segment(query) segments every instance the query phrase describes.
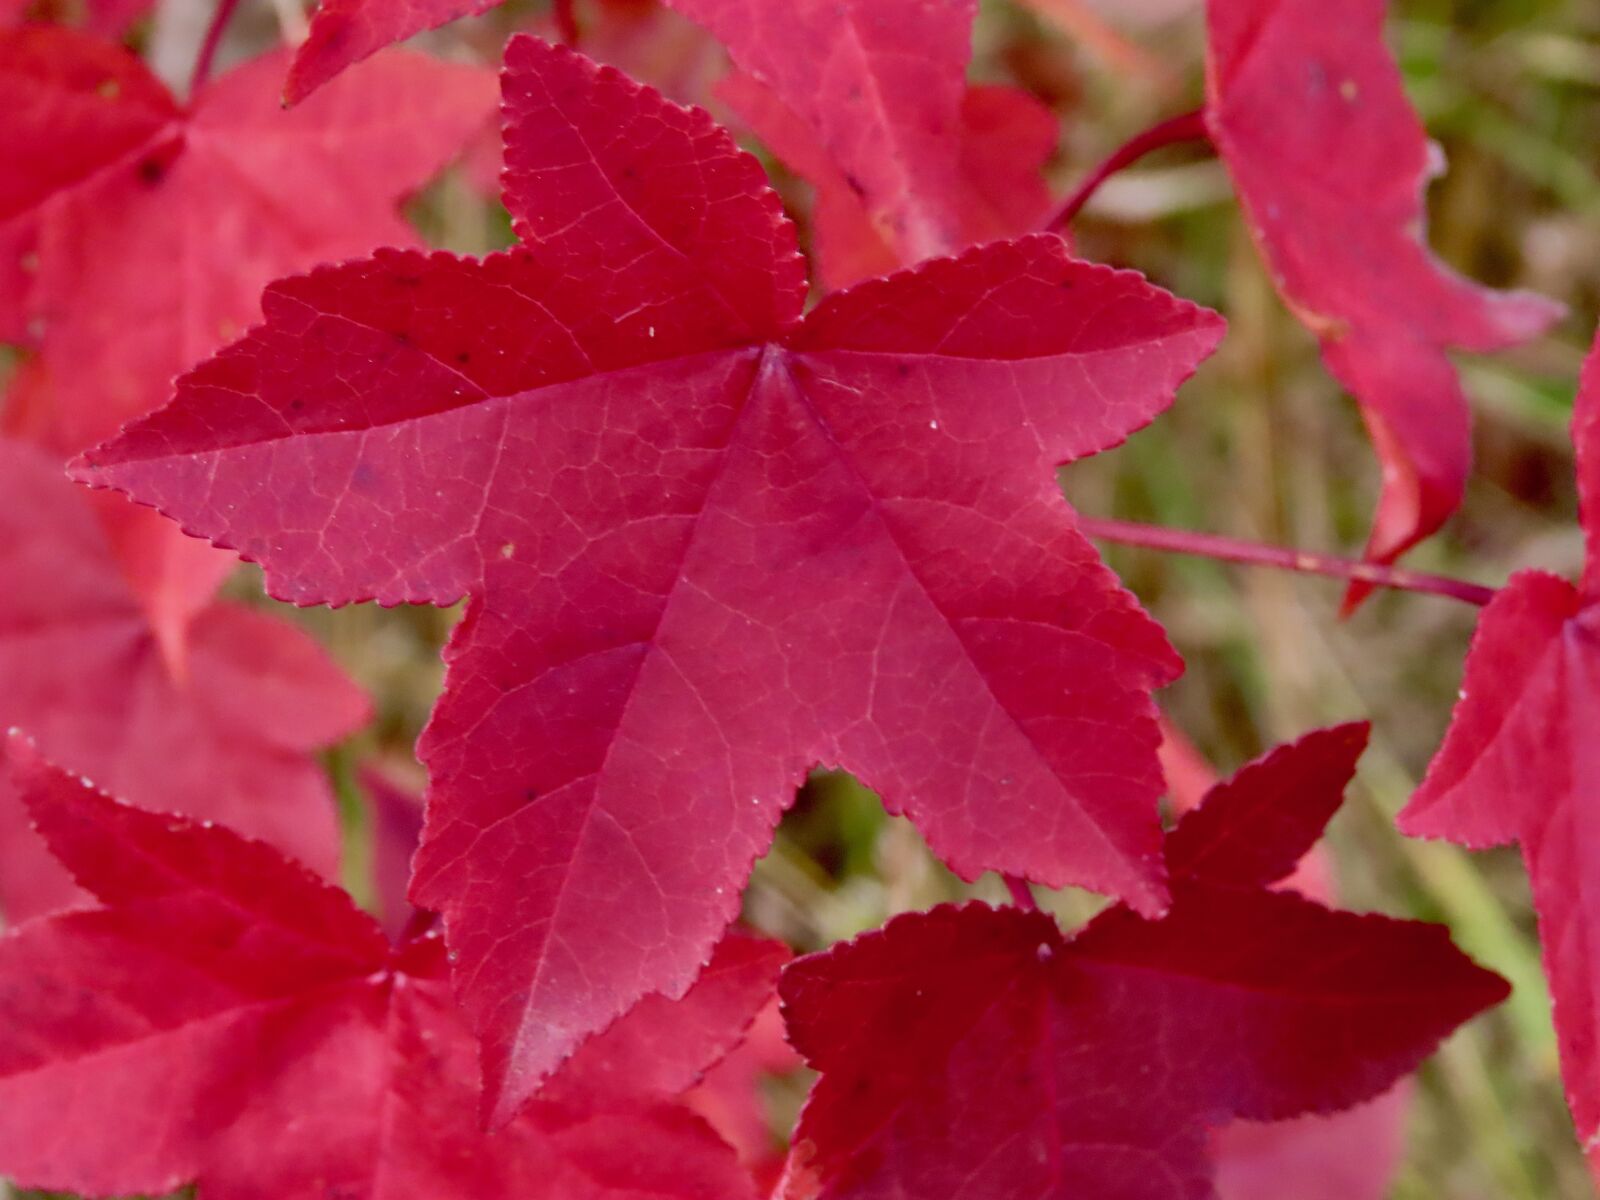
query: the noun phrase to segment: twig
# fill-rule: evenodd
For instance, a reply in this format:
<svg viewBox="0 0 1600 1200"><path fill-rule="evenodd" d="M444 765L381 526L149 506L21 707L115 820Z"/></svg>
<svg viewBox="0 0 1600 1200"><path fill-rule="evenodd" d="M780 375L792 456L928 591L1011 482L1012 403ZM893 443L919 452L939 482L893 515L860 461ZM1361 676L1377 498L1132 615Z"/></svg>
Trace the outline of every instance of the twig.
<svg viewBox="0 0 1600 1200"><path fill-rule="evenodd" d="M1079 516L1078 527L1086 536L1102 541L1144 547L1250 565L1257 565L1371 584L1375 586L1438 595L1479 606L1486 605L1496 595L1493 588L1450 577L1435 575L1369 562L1246 541L1226 537L1133 522Z"/></svg>

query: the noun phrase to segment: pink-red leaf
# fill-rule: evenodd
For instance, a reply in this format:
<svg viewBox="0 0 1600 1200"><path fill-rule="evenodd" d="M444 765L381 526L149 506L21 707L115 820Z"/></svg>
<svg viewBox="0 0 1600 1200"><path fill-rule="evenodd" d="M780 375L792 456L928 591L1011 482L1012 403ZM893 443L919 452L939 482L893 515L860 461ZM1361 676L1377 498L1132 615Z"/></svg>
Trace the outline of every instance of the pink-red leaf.
<svg viewBox="0 0 1600 1200"><path fill-rule="evenodd" d="M284 103L295 106L343 71L395 43L468 15L486 12L503 0L321 0L312 18L306 40L297 50L283 92Z"/></svg>
<svg viewBox="0 0 1600 1200"><path fill-rule="evenodd" d="M959 1194L1049 1200L1086 1196L1139 1200L1204 1200L1215 1195L1207 1152L1207 1130L1231 1118L1274 1121L1344 1108L1380 1093L1412 1069L1454 1026L1505 996L1505 983L1459 954L1439 927L1330 910L1296 895L1261 888L1262 861L1219 849L1235 838L1242 847L1264 815L1267 780L1316 780L1317 791L1348 776L1358 726L1302 740L1209 796L1200 833L1175 835L1172 911L1153 922L1119 906L1068 941L1045 913L972 905L898 917L883 930L792 964L779 987L792 1042L822 1074L802 1117L781 1193L788 1200ZM1328 813L1319 799L1300 817L1300 794L1277 792L1279 813L1266 823L1279 858L1304 849ZM1201 859L1185 838L1219 850Z"/></svg>
<svg viewBox="0 0 1600 1200"><path fill-rule="evenodd" d="M1057 130L1051 114L1023 93L1001 88L969 89L965 79L977 0L795 0L781 4L752 4L744 0L667 0L671 7L704 25L725 44L740 73L722 95L773 149L818 188L817 220L822 276L834 287L931 257L954 253L974 243L1034 229L1049 204L1038 169L1054 148Z"/></svg>
<svg viewBox="0 0 1600 1200"><path fill-rule="evenodd" d="M398 936L417 913L408 898L411 862L420 840L423 821L423 800L421 795L394 782L381 770L368 765L360 774L361 787L366 797L369 822L375 912L380 923L391 937Z"/></svg>
<svg viewBox="0 0 1600 1200"><path fill-rule="evenodd" d="M305 634L277 618L229 603L200 601L174 632L157 628L149 601L124 565L149 561L127 547L150 529L152 514L76 488L63 477L59 461L42 451L0 438L0 708L0 725L26 728L47 754L141 805L221 820L280 846L327 875L338 869L338 838L332 799L324 774L310 754L357 729L369 714L366 698ZM5 789L0 789L6 868L0 891L6 915L13 920L55 907L70 895ZM171 532L155 526L157 541L164 545Z"/></svg>
<svg viewBox="0 0 1600 1200"><path fill-rule="evenodd" d="M1382 39L1386 0L1350 0L1332 21L1320 0L1208 0L1207 126L1231 173L1253 233L1286 302L1321 342L1326 366L1356 398L1381 460L1384 484L1367 553L1387 562L1433 531L1457 508L1470 465L1469 409L1446 350L1493 351L1533 338L1561 316L1561 306L1530 293L1496 293L1465 280L1432 257L1424 241L1423 188L1439 166Z"/></svg>
<svg viewBox="0 0 1600 1200"><path fill-rule="evenodd" d="M738 890L796 786L817 762L856 770L965 877L990 868L1113 892L1153 913L1164 903L1154 806L1159 787L1150 692L1180 667L1165 639L1077 532L1053 479L1056 466L1112 446L1155 416L1220 337L1221 321L1128 273L1072 261L1053 235L995 244L835 295L801 320L803 273L792 231L759 168L707 119L565 51L520 38L508 48L506 193L525 246L481 261L395 252L275 284L263 298L268 323L185 378L173 403L79 464L81 478L124 489L264 566L272 594L301 603L473 601L449 648L446 690L420 746L433 786L413 898L444 913L502 1117L584 1037L650 991L681 992L738 906Z"/></svg>
<svg viewBox="0 0 1600 1200"><path fill-rule="evenodd" d="M457 154L492 111L493 87L488 72L401 53L375 61L302 109L284 114L275 93L283 58L274 54L250 62L204 88L184 112L131 54L84 34L45 25L0 34L0 160L8 164L0 190L0 248L26 261L28 272L13 282L12 263L0 276L6 291L0 309L32 331L55 392L49 443L70 452L101 439L166 399L173 378L257 320L259 291L271 278L367 250L373 243L408 244L415 239L397 212L397 203Z"/></svg>
<svg viewBox="0 0 1600 1200"><path fill-rule="evenodd" d="M1023 91L999 86L973 86L963 93L958 130L960 185L951 201L957 226L952 248L1037 228L1051 202L1040 169L1056 148L1057 122L1052 113ZM820 282L835 290L903 266L909 251L887 232L887 223L846 166L835 160L808 124L785 106L777 93L743 72L734 72L718 85L716 94L738 114L782 161L811 184L816 194L810 216L813 233L813 257Z"/></svg>
<svg viewBox="0 0 1600 1200"><path fill-rule="evenodd" d="M1591 900L1589 883L1600 857L1590 806L1600 794L1600 747L1592 732L1600 715L1600 603L1595 550L1600 502L1600 344L1598 340L1585 366L1572 421L1581 516L1590 551L1579 587L1541 571L1518 572L1483 611L1467 658L1461 695L1447 734L1421 786L1399 818L1401 830L1413 836L1442 837L1474 849L1520 841L1538 915L1545 970L1550 982L1567 1099L1592 1170L1600 1174L1595 1147L1600 1131L1600 1019L1600 916Z"/></svg>
<svg viewBox="0 0 1600 1200"><path fill-rule="evenodd" d="M22 1183L99 1194L159 1191L198 1181L201 1200L323 1200L330 1196L480 1200L740 1200L754 1193L729 1148L672 1096L731 1046L770 994L782 949L738 934L719 948L709 979L675 1004L660 1002L633 1014L566 1068L528 1112L492 1138L478 1128L473 1037L449 998L442 943L429 935L395 948L345 896L269 849L226 831L122 806L12 744L17 780L51 849L102 902L98 907L33 922L0 938L0 1171ZM675 1047L674 1070L662 1072L632 1055L654 1045Z"/></svg>

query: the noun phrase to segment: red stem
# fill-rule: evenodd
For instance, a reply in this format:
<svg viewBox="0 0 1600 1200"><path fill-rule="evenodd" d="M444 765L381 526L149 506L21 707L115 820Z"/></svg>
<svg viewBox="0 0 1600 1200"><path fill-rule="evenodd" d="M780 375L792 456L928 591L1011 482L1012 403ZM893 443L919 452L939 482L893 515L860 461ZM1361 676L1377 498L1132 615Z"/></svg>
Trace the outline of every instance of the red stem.
<svg viewBox="0 0 1600 1200"><path fill-rule="evenodd" d="M189 93L191 98L202 88L209 78L223 34L238 5L239 0L219 0L198 52L190 83Z"/></svg>
<svg viewBox="0 0 1600 1200"><path fill-rule="evenodd" d="M1016 875L1004 874L1003 878L1015 904L1026 911L1037 911L1037 903L1026 880Z"/></svg>
<svg viewBox="0 0 1600 1200"><path fill-rule="evenodd" d="M1064 200L1042 227L1048 232L1062 232L1078 214L1105 179L1153 151L1168 145L1189 141L1210 139L1204 124L1204 109L1198 109L1160 122L1130 139L1099 164Z"/></svg>
<svg viewBox="0 0 1600 1200"><path fill-rule="evenodd" d="M1077 523L1081 532L1096 540L1150 548L1238 563L1274 567L1292 571L1354 581L1401 590L1438 595L1480 606L1488 604L1495 594L1495 589L1463 580L1352 559L1232 539L1221 536L1125 521L1080 516Z"/></svg>
<svg viewBox="0 0 1600 1200"><path fill-rule="evenodd" d="M559 36L564 43L570 47L576 48L579 40L579 28L576 18L574 0L554 0L554 19Z"/></svg>

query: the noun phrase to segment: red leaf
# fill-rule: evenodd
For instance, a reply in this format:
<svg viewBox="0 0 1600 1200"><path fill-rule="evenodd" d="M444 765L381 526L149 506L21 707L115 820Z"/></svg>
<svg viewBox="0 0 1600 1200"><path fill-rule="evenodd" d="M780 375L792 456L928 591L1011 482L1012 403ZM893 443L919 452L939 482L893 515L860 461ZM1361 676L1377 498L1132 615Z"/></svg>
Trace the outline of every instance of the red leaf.
<svg viewBox="0 0 1600 1200"><path fill-rule="evenodd" d="M1383 42L1384 0L1352 0L1333 21L1321 0L1209 0L1208 123L1214 141L1227 163L1249 223L1287 304L1321 341L1325 365L1357 399L1383 466L1383 489L1367 554L1387 562L1438 528L1459 504L1470 461L1468 406L1446 352L1451 347L1486 353L1530 339L1561 317L1562 306L1526 292L1493 293L1459 276L1432 257L1423 239L1423 189L1440 164L1403 92L1399 73ZM1368 590L1354 587L1351 602Z"/></svg>
<svg viewBox="0 0 1600 1200"><path fill-rule="evenodd" d="M139 804L227 822L291 851L324 874L337 870L339 837L326 777L309 754L355 730L368 717L367 699L304 633L279 619L236 605L208 602L217 580L211 566L228 558L211 552L173 587L199 598L173 630L158 629L152 611L171 612L125 573L128 559L148 567L150 561L127 546L153 527L166 546L169 535L147 511L85 492L64 479L57 459L30 447L0 439L0 680L0 727L23 726L48 754ZM24 821L12 811L0 819L6 829L0 902L12 920L54 908L71 896ZM0 788L0 808L16 803ZM203 575L203 587L193 587L195 569Z"/></svg>
<svg viewBox="0 0 1600 1200"><path fill-rule="evenodd" d="M421 796L393 782L381 770L368 766L360 772L361 787L368 801L375 909L379 922L391 937L398 937L417 912L407 898L411 863L420 839L423 822L423 801Z"/></svg>
<svg viewBox="0 0 1600 1200"><path fill-rule="evenodd" d="M1368 741L1369 727L1364 723L1353 723L1313 732L1298 741L1278 747L1238 771L1228 782L1210 788L1200 805L1186 815L1167 843L1167 866L1174 875L1242 886L1270 886L1290 877L1343 801L1343 792Z"/></svg>
<svg viewBox="0 0 1600 1200"><path fill-rule="evenodd" d="M721 93L777 154L815 185L822 277L833 287L991 239L1035 229L1050 203L1038 170L1054 149L1057 126L1051 114L1025 93L1003 88L968 89L965 79L977 0L793 0L779 4L752 4L744 0L667 0L671 7L706 26L725 44L740 72Z"/></svg>
<svg viewBox="0 0 1600 1200"><path fill-rule="evenodd" d="M415 240L396 205L458 152L492 109L489 73L416 55L386 55L300 110L283 114L276 93L282 56L259 58L209 85L184 113L138 60L119 48L59 27L39 26L0 34L0 160L9 164L0 188L0 250L32 256L25 294L0 297L0 315L16 313L33 326L55 395L50 443L72 452L110 435L125 421L162 403L174 377L257 320L259 289L278 276L364 251L377 241L405 245ZM0 275L0 285L15 293L13 258Z"/></svg>
<svg viewBox="0 0 1600 1200"><path fill-rule="evenodd" d="M683 1098L737 1151L741 1160L753 1174L763 1195L770 1193L781 1173L783 1162L781 1143L762 1093L763 1082L795 1071L804 1064L785 1039L776 997L757 1017L744 1042L705 1075L704 1079Z"/></svg>
<svg viewBox="0 0 1600 1200"><path fill-rule="evenodd" d="M392 950L375 923L338 892L264 846L228 832L121 806L13 745L18 783L54 852L101 901L101 907L33 922L0 938L0 1171L22 1183L99 1194L162 1191L196 1180L206 1200L296 1200L335 1196L553 1200L737 1200L754 1194L728 1147L669 1095L687 1076L591 1074L597 1063L627 1063L632 1046L677 1043L685 1064L697 1053L702 1067L724 1051L769 996L782 951L740 934L723 943L706 982L675 1004L660 1002L631 1016L558 1076L550 1095L493 1138L477 1126L472 1037L448 996L442 944L430 935Z"/></svg>
<svg viewBox="0 0 1600 1200"><path fill-rule="evenodd" d="M1592 1169L1600 1179L1600 1159L1594 1149L1600 1130L1600 1008L1595 1001L1600 962L1593 931L1598 923L1589 888L1596 852L1587 839L1594 822L1587 808L1600 793L1600 760L1592 730L1600 714L1600 560L1596 554L1600 523L1600 344L1598 339L1585 365L1572 420L1580 511L1589 551L1580 587L1539 571L1518 572L1483 611L1467 659L1461 693L1447 734L1422 784L1398 819L1401 829L1411 836L1443 838L1476 849L1519 840L1532 887L1547 977L1550 981L1567 1098Z"/></svg>
<svg viewBox="0 0 1600 1200"><path fill-rule="evenodd" d="M285 105L297 105L346 69L390 45L465 16L483 13L499 5L503 0L320 0L304 43L297 50L282 93Z"/></svg>
<svg viewBox="0 0 1600 1200"><path fill-rule="evenodd" d="M1218 1132L1213 1142L1216 1193L1220 1200L1336 1200L1382 1200L1389 1196L1405 1147L1405 1128L1411 1090L1404 1082L1378 1098L1349 1110L1329 1115L1314 1114L1283 1122L1234 1121Z"/></svg>
<svg viewBox="0 0 1600 1200"><path fill-rule="evenodd" d="M959 235L951 249L1037 227L1051 202L1040 169L1054 151L1057 133L1056 118L1028 94L1008 87L977 86L966 89L960 111L959 149L962 184L957 198ZM746 121L778 157L814 187L814 253L821 282L831 291L902 266L900 251L863 193L805 123L784 105L774 92L749 75L737 71L718 84L717 95Z"/></svg>
<svg viewBox="0 0 1600 1200"><path fill-rule="evenodd" d="M508 48L506 194L525 247L480 261L397 252L275 284L264 297L267 324L183 380L174 403L84 460L82 478L124 489L264 565L272 594L300 603L473 601L448 650L447 688L418 750L431 770L430 814L412 897L444 913L502 1117L583 1038L650 991L681 992L734 912L751 862L811 766L825 762L857 771L966 878L992 868L1115 892L1151 912L1162 906L1152 689L1177 674L1176 655L1079 534L1053 480L1055 466L1113 445L1157 414L1220 335L1221 320L1126 273L1072 261L1052 235L995 245L835 295L800 321L803 263L761 170L706 118L566 51L521 37Z"/></svg>
<svg viewBox="0 0 1600 1200"><path fill-rule="evenodd" d="M1349 777L1356 727L1306 738L1213 792L1203 807L1180 823L1169 844L1174 896L1170 914L1152 922L1118 906L1068 941L1045 913L972 905L895 918L885 929L792 964L779 985L792 1042L822 1074L802 1117L781 1195L790 1199L951 1194L1040 1198L1092 1196L1136 1200L1199 1200L1214 1196L1206 1129L1232 1118L1272 1121L1343 1108L1377 1095L1414 1067L1455 1026L1506 995L1505 983L1459 954L1439 927L1330 910L1292 893L1261 889L1264 859L1233 852L1263 838L1275 862L1291 862L1306 850L1329 812L1320 800L1302 814L1299 793L1281 790L1271 816L1262 800L1266 778L1315 780L1317 791Z"/></svg>

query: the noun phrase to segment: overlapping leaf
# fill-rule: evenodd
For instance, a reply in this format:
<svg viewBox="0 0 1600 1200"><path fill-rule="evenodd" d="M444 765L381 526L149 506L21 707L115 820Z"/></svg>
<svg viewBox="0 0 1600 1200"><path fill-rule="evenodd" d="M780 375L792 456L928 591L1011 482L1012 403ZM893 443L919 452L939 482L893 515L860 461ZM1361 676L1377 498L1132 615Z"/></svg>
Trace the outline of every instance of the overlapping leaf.
<svg viewBox="0 0 1600 1200"><path fill-rule="evenodd" d="M100 906L33 922L0 938L0 1172L24 1184L102 1194L162 1191L197 1181L200 1200L324 1200L328 1197L595 1200L739 1200L755 1193L729 1148L674 1098L732 1046L770 994L783 948L742 934L725 939L699 983L680 1002L650 1001L584 1049L517 1120L492 1137L479 1127L473 1037L449 997L443 943L430 933L393 947L348 898L269 849L226 831L123 806L35 758L14 742L18 782L50 847L99 900Z"/></svg>
<svg viewBox="0 0 1600 1200"><path fill-rule="evenodd" d="M176 612L129 571L151 569L152 551L142 540L152 536L159 550L171 534L121 498L93 495L65 480L58 459L34 448L0 438L0 727L24 727L48 754L140 805L224 821L287 850L326 875L338 869L338 837L331 792L312 752L354 731L367 717L367 699L302 631L276 618L229 602L208 602L216 575L178 624L161 627L154 614ZM15 798L0 786L0 907L12 921L71 900L74 892L22 819Z"/></svg>
<svg viewBox="0 0 1600 1200"><path fill-rule="evenodd" d="M364 248L370 236L410 240L395 206L455 152L490 112L492 89L486 73L402 55L369 66L290 117L273 98L280 61L269 56L227 75L182 109L138 59L119 47L62 27L35 26L0 34L0 160L7 164L0 187L0 334L36 349L6 397L6 430L56 455L72 453L166 399L172 378L257 317L259 289L271 276ZM52 755L140 804L169 805L264 836L323 871L336 869L337 847L327 785L308 753L350 732L366 712L365 700L304 637L285 624L212 599L233 561L130 506L75 496L45 453L4 446L6 509L0 530L0 720L28 729ZM35 838L13 832L3 850L12 868L0 886L12 917L51 906L65 895Z"/></svg>
<svg viewBox="0 0 1600 1200"><path fill-rule="evenodd" d="M388 46L465 16L485 12L499 5L503 0L321 0L310 24L308 36L295 55L283 92L286 104L297 105L342 72Z"/></svg>
<svg viewBox="0 0 1600 1200"><path fill-rule="evenodd" d="M1325 364L1357 400L1381 461L1384 484L1367 553L1389 561L1438 528L1459 504L1471 461L1468 405L1446 350L1495 351L1533 338L1561 316L1561 306L1525 292L1497 293L1468 282L1432 257L1424 241L1423 188L1438 164L1382 39L1386 0L1356 0L1340 6L1337 21L1319 0L1208 0L1207 124L1226 161L1251 228L1286 302L1321 342Z"/></svg>
<svg viewBox="0 0 1600 1200"><path fill-rule="evenodd" d="M941 239L951 252L972 243L1037 228L1050 202L1040 169L1055 149L1057 133L1056 117L1025 93L1003 86L966 86L959 100L956 128L944 136L952 143L939 157L955 156L955 163L943 179L916 179L907 193L891 202L869 192L854 172L852 156L876 157L877 152L847 147L837 159L815 129L786 106L777 93L750 75L735 71L718 85L717 94L756 132L775 155L812 185L816 197L810 213L816 273L827 289L841 288L917 260L920 247L893 231L915 220L919 209L939 207L922 203L923 188L948 202ZM908 119L927 121L926 113Z"/></svg>
<svg viewBox="0 0 1600 1200"><path fill-rule="evenodd" d="M1572 419L1581 518L1587 541L1587 561L1578 586L1542 571L1518 572L1484 610L1468 654L1461 694L1448 733L1421 786L1399 818L1401 830L1413 836L1441 837L1475 849L1519 841L1533 890L1546 973L1549 977L1567 1098L1592 1170L1600 1171L1595 1149L1600 1130L1600 912L1589 889L1600 854L1595 813L1600 800L1600 746L1593 732L1600 715L1600 469L1600 346L1599 340L1587 360Z"/></svg>
<svg viewBox="0 0 1600 1200"><path fill-rule="evenodd" d="M1050 111L1026 94L1004 87L969 88L965 78L977 0L796 0L782 4L753 4L745 0L669 0L673 8L706 26L725 44L739 71L719 93L767 144L816 187L815 222L820 275L829 286L841 286L982 241L1035 229L1050 204L1039 169L1055 148L1056 122Z"/></svg>
<svg viewBox="0 0 1600 1200"><path fill-rule="evenodd" d="M0 190L0 333L36 344L55 396L43 440L72 452L108 436L124 422L164 403L173 379L258 319L260 289L274 277L367 250L375 242L407 246L416 241L396 206L454 156L493 111L493 85L486 71L400 53L374 61L308 105L286 114L278 103L279 54L254 60L205 87L183 110L140 62L123 49L61 27L37 26L0 33L0 161L7 164Z"/></svg>
<svg viewBox="0 0 1600 1200"><path fill-rule="evenodd" d="M1157 414L1220 335L1220 320L1125 273L1072 261L1054 236L999 243L836 295L801 320L803 273L792 232L758 167L706 118L577 56L524 37L508 49L506 194L524 246L480 261L396 251L273 285L264 296L266 324L183 380L174 403L84 459L81 478L123 489L263 565L272 594L299 603L473 601L449 648L447 688L420 746L433 782L414 899L444 912L501 1116L586 1036L650 991L681 992L738 906L738 892L796 786L817 762L849 767L919 824L938 853L963 876L994 869L1114 892L1149 912L1162 907L1152 689L1177 673L1176 655L1079 534L1054 483L1055 466L1113 445Z"/></svg>
<svg viewBox="0 0 1600 1200"><path fill-rule="evenodd" d="M1035 228L1050 204L1040 169L1056 147L1056 118L1026 92L999 86L968 87L965 77L977 0L795 0L781 5L745 0L666 0L669 6L714 32L739 69L719 87L719 94L784 162L814 185L817 274L830 287L839 287L986 240L1023 233ZM319 9L290 75L287 96L294 103L342 69L384 45L467 14L487 11L499 0L327 0Z"/></svg>
<svg viewBox="0 0 1600 1200"><path fill-rule="evenodd" d="M1365 736L1360 726L1313 733L1270 763L1219 787L1168 839L1174 901L1169 915L1151 922L1122 907L1104 914L1069 941L1045 913L972 905L898 917L883 930L792 964L780 985L791 1041L823 1075L805 1109L780 1195L795 1200L964 1194L1036 1200L1115 1196L1122 1200L1202 1200L1215 1195L1206 1150L1208 1128L1234 1117L1273 1121L1351 1106L1388 1088L1461 1022L1505 996L1505 983L1458 953L1440 927L1341 912L1268 885L1288 872L1320 833ZM1309 795L1274 787L1296 773L1314 784Z"/></svg>

